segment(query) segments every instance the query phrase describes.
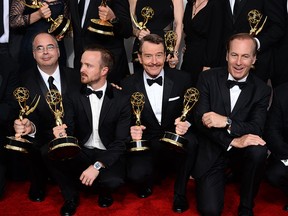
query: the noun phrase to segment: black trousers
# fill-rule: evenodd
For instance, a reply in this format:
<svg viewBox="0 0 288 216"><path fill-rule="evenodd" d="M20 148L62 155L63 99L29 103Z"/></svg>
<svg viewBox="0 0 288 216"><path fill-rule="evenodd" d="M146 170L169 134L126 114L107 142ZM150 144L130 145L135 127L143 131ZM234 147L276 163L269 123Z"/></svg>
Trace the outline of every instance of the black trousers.
<svg viewBox="0 0 288 216"><path fill-rule="evenodd" d="M61 190L64 200L78 199L79 195L79 191L81 186L80 177L83 171L87 169L91 165L95 163L101 154L103 154L103 150L95 149L90 149L82 147L81 151L75 158L68 160L61 161L53 160L49 159L48 154L44 155L45 160L48 168L52 176L58 184ZM125 163L124 158L120 158L117 162L110 167L105 169L101 170L99 175L92 185L94 189L96 187L105 192L109 191L111 192L117 188L124 183L125 171Z"/></svg>
<svg viewBox="0 0 288 216"><path fill-rule="evenodd" d="M269 182L275 186L278 187L288 196L288 167L283 164L280 160L276 158L272 155L269 156L267 167L266 170L266 177Z"/></svg>
<svg viewBox="0 0 288 216"><path fill-rule="evenodd" d="M170 149L168 143L161 142L157 139L150 141L150 151L136 152L128 153L126 166L127 172L127 179L133 182L137 186L143 186L152 187L155 182L159 182L169 174L174 173L176 174L176 177L174 187L174 195L185 196L186 194L186 188L189 177L194 164L195 158L197 151L198 143L196 138L194 134L189 133L184 136L189 142L187 146L185 152L178 152L171 148Z"/></svg>
<svg viewBox="0 0 288 216"><path fill-rule="evenodd" d="M241 149L233 148L228 152L223 152L214 163L212 167L202 176L200 178L196 178L196 190L197 206L198 210L202 216L220 216L224 205L225 177L225 172L228 165L228 162L233 164L237 163L237 166L231 166L234 167L241 167L234 172L240 172L239 176L240 188L240 200L239 211L244 212L248 215L252 215L253 213L254 199L258 191L262 177L264 173L265 163L267 155L267 148L264 146L252 146Z"/></svg>

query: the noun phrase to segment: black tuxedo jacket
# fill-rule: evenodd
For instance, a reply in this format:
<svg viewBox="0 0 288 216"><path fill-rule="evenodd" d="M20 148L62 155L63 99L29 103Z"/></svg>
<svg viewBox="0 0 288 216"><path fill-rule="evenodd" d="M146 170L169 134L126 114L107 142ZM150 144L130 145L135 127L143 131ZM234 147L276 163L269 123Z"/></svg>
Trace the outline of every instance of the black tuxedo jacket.
<svg viewBox="0 0 288 216"><path fill-rule="evenodd" d="M100 114L99 125L99 135L102 142L106 149L97 159L98 160L105 164L106 168L114 164L125 151L125 143L129 140L130 114L129 98L120 91L108 84L105 94ZM84 145L90 137L93 129L92 120L92 112L89 97L84 94L86 86L82 86L81 91L73 91L67 99L64 105L66 112L64 119L68 127L67 132L78 139L80 145Z"/></svg>
<svg viewBox="0 0 288 216"><path fill-rule="evenodd" d="M274 66L273 70L272 83L273 87L275 87L280 84L287 82L288 82L288 69L287 60L288 40L288 19L287 4L287 0L280 0L274 3L278 6L278 7L274 9L274 13L279 16L278 17L284 25L284 34L283 36L273 48L273 60Z"/></svg>
<svg viewBox="0 0 288 216"><path fill-rule="evenodd" d="M129 5L128 0L108 0L107 5L112 9L115 14L115 16L119 19L119 23L113 24L113 28L114 36L107 36L91 32L87 29L90 24L90 20L93 18L99 18L98 13L98 6L100 6L101 0L91 0L88 8L84 24L82 29L81 26L81 17L79 17L78 6L78 0L69 0L72 24L73 28L75 59L74 63L78 65L80 61L83 50L88 44L92 44L96 43L110 50L113 49L124 49L124 38L129 38L132 34L132 25L129 10Z"/></svg>
<svg viewBox="0 0 288 216"><path fill-rule="evenodd" d="M175 132L175 127L174 123L175 119L181 116L183 108L183 97L186 90L191 87L191 78L189 74L183 71L178 70L164 67L164 87L163 92L161 125L159 125L158 121L153 111L150 103L145 89L143 77L143 73L137 73L123 80L121 84L123 89L130 97L135 91L143 93L145 97L145 101L144 108L141 114L141 124L147 127L146 128L143 133L143 139L158 139L162 137L165 131ZM131 123L135 126L135 121ZM192 116L188 116L189 118Z"/></svg>
<svg viewBox="0 0 288 216"><path fill-rule="evenodd" d="M0 65L0 146L4 145L5 136L9 135L8 134L8 129L13 129L8 126L11 126L14 120L17 116L19 109L17 102L13 95L13 91L18 87L19 83L17 72L18 68L11 58L10 58L5 55L0 55L0 60L1 58Z"/></svg>
<svg viewBox="0 0 288 216"><path fill-rule="evenodd" d="M26 105L30 105L31 102L36 95L39 95L41 98L36 110L27 117L35 124L37 132L36 133L34 142L38 144L38 145L42 145L46 144L54 138L53 129L56 125L54 115L50 109L47 103L45 98L48 90L42 77L37 67L35 67L22 74L21 81L21 85L27 88L30 93L30 97ZM80 76L77 72L70 68L60 67L61 87L61 92L63 99L74 89L80 89Z"/></svg>
<svg viewBox="0 0 288 216"><path fill-rule="evenodd" d="M247 86L243 88L236 103L234 108L231 113L230 91L226 85L228 74L227 68L217 68L204 72L206 73L201 73L197 86L200 92L200 99L196 105L195 112L196 125L199 131L199 147L194 174L195 177L199 177L205 173L213 164L220 154L226 152L233 138L240 137L246 134L253 134L262 136L263 132L270 95L270 88L258 78L251 73L247 78ZM206 128L202 123L202 118L203 114L212 111L224 116L229 116L232 120L231 134L229 134L225 128Z"/></svg>
<svg viewBox="0 0 288 216"><path fill-rule="evenodd" d="M271 150L271 152L278 160L288 159L288 112L287 114L288 106L288 100L287 95L288 87L288 83L284 83L273 90L273 99L272 104L269 110L268 116L265 129L265 138L267 142L269 150Z"/></svg>

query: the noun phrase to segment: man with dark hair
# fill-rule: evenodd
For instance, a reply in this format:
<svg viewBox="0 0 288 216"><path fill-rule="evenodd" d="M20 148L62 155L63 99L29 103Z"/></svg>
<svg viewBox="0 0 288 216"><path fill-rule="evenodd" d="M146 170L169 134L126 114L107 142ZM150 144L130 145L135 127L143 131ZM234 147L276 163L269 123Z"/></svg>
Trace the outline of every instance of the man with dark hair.
<svg viewBox="0 0 288 216"><path fill-rule="evenodd" d="M81 61L82 65L80 69L82 86L81 91L76 90L71 92L64 103L65 114L64 121L66 124L54 128L54 136L57 137L67 136L67 134L75 136L78 140L81 147L80 153L75 157L67 161L55 161L46 159L53 176L59 185L64 198L65 202L60 211L61 215L71 215L75 214L79 201L79 185L94 186L99 189L98 205L101 207L108 207L112 205L113 201L111 193L124 182L125 172L125 167L123 157L125 150L125 143L129 138L130 114L129 98L120 91L113 87L106 79L109 72L113 65L113 61L112 54L106 49L88 46L82 55Z"/></svg>
<svg viewBox="0 0 288 216"><path fill-rule="evenodd" d="M186 187L194 161L197 147L197 143L191 125L192 117L189 115L187 121L179 121L183 107L184 94L187 89L191 87L191 79L190 75L182 71L164 66L166 55L164 41L161 37L155 34L149 34L141 39L138 55L139 60L143 67L143 72L134 74L123 81L122 86L124 91L130 96L135 92L140 92L144 94L145 98L145 102L141 117L142 126L137 126L133 125L130 129L131 136L133 140L148 140L150 144L149 146L150 150L141 152L128 154L127 159L127 174L129 179L136 185L138 196L142 198L149 197L152 193L152 187L155 182L160 180L172 171L176 172L176 178L174 194L173 210L180 213L188 210L188 202L186 196ZM164 136L165 131L175 132L179 135L183 136L189 141L183 154L173 151L167 143L158 141Z"/></svg>
<svg viewBox="0 0 288 216"><path fill-rule="evenodd" d="M256 53L257 45L255 39L247 33L233 35L230 39L226 56L228 64L227 68L218 68L209 70L201 74L197 86L201 95L195 109L195 113L196 125L198 129L198 136L199 146L193 176L196 180L196 185L197 207L201 215L221 215L224 203L225 173L229 158L232 162L237 161L237 165L240 165L241 170L235 170L235 172L240 172L240 203L238 211L238 215L244 216L253 215L254 199L258 191L262 175L264 171L264 166L267 153L266 143L261 137L263 133L266 116L270 95L270 89L266 84L249 71L256 60Z"/></svg>

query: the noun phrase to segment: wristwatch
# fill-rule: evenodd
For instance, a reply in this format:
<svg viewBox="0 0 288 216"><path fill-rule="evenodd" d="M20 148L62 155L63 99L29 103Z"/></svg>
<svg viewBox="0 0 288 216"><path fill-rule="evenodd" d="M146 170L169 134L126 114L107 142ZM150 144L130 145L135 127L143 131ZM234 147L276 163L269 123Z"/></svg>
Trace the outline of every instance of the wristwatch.
<svg viewBox="0 0 288 216"><path fill-rule="evenodd" d="M95 166L93 167L99 171L102 169L103 169L102 164L101 163L97 161L98 162L95 162L93 166Z"/></svg>
<svg viewBox="0 0 288 216"><path fill-rule="evenodd" d="M230 129L232 124L232 120L228 117L227 118L226 123L226 127L229 131Z"/></svg>

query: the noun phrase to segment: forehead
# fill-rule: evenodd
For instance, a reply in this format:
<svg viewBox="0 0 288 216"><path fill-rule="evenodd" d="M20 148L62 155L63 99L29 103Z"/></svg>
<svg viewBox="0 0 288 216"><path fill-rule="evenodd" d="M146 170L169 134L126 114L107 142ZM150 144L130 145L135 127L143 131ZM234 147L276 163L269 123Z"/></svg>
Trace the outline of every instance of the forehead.
<svg viewBox="0 0 288 216"><path fill-rule="evenodd" d="M94 63L98 63L99 59L100 61L101 53L98 51L85 51L82 56L82 61L85 62Z"/></svg>
<svg viewBox="0 0 288 216"><path fill-rule="evenodd" d="M150 43L152 42L145 41L142 46L142 53L153 53L164 52L164 48L163 44L159 43L161 44Z"/></svg>
<svg viewBox="0 0 288 216"><path fill-rule="evenodd" d="M240 54L253 54L255 47L255 43L250 39L234 39L234 40L230 42L230 48L229 52L231 53L232 52Z"/></svg>
<svg viewBox="0 0 288 216"><path fill-rule="evenodd" d="M38 35L35 37L33 45L36 46L40 46L40 45L44 46L50 44L56 45L56 42L52 36L48 34L41 34L39 35Z"/></svg>

